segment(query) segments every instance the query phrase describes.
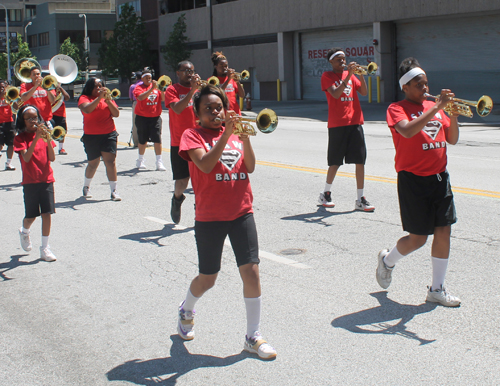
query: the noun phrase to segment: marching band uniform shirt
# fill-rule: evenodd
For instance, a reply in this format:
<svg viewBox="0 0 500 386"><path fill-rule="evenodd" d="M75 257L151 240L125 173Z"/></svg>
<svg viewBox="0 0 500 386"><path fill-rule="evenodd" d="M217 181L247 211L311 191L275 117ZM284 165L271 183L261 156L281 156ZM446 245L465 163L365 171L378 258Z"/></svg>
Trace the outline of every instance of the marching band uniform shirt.
<svg viewBox="0 0 500 386"><path fill-rule="evenodd" d="M98 105L92 113L88 114L82 111L83 119L83 126L84 134L97 135L104 134L108 134L116 130L114 121L110 111L104 99L101 99ZM84 103L92 103L95 99L85 95L81 95L78 102L78 106ZM112 100L111 102L117 107L116 103Z"/></svg>
<svg viewBox="0 0 500 386"><path fill-rule="evenodd" d="M179 146L182 134L188 128L196 127L196 119L193 107L193 103L191 99L188 106L179 114L176 114L170 106L170 104L178 102L188 94L191 88L185 87L177 83L176 84L170 85L165 92L165 105L169 112L169 123L171 142L171 146Z"/></svg>
<svg viewBox="0 0 500 386"><path fill-rule="evenodd" d="M7 103L5 99L0 99L0 124L7 122L11 122L13 121L12 110L10 104Z"/></svg>
<svg viewBox="0 0 500 386"><path fill-rule="evenodd" d="M252 205L253 197L248 172L244 163L243 144L237 135L231 135L221 156L213 170L209 173L202 172L193 162L189 162L191 181L195 195L195 221L232 221L248 213L253 213ZM185 131L182 137L178 154L187 161L191 161L187 150L203 148L208 152L221 137L222 131L200 128L190 128Z"/></svg>
<svg viewBox="0 0 500 386"><path fill-rule="evenodd" d="M227 96L229 104L229 110L232 110L239 115L241 115L240 104L239 106L238 99L238 86L235 80L231 79L224 90ZM222 84L226 81L227 77L227 76L222 77L218 76L217 77L219 80L220 84Z"/></svg>
<svg viewBox="0 0 500 386"><path fill-rule="evenodd" d="M57 110L53 112L53 115L61 117L66 117L66 108L64 100L64 95L60 95L63 100L61 105ZM57 93L54 89L53 91L54 97L55 95L56 97Z"/></svg>
<svg viewBox="0 0 500 386"><path fill-rule="evenodd" d="M433 118L427 123L426 127L417 134L410 138L406 138L399 134L394 127L397 123L403 120L412 121L434 106L436 102L428 101L424 101L423 104L417 104L404 100L390 105L387 111L387 123L390 128L396 152L395 159L395 166L397 172L404 170L419 176L427 176L440 173L446 170L447 158L446 149L447 145L445 131L450 127L450 118L441 110L435 114Z"/></svg>
<svg viewBox="0 0 500 386"><path fill-rule="evenodd" d="M19 154L20 161L23 173L22 174L22 185L38 183L51 183L55 181L48 157L47 143L42 139L39 139L36 144L33 154L29 162L25 162L23 157ZM14 137L14 151L18 153L24 150L28 150L34 140L36 133L32 133L24 131ZM54 141L50 141L50 146L55 147L56 145ZM46 124L49 129L53 129L48 121Z"/></svg>
<svg viewBox="0 0 500 386"><path fill-rule="evenodd" d="M52 107L47 95L48 91L39 86L33 94L34 95L23 104L32 104L37 107L42 117L45 121L50 121L53 115L52 111ZM21 95L26 92L30 90L34 87L33 82L29 83L21 83L20 93Z"/></svg>
<svg viewBox="0 0 500 386"><path fill-rule="evenodd" d="M157 89L153 90L146 99L140 101L137 97L145 92L152 87L152 83L147 87L142 84L135 86L133 93L137 101L135 109L135 114L140 116L147 117L156 117L160 116L162 112L161 99L161 91Z"/></svg>
<svg viewBox="0 0 500 386"><path fill-rule="evenodd" d="M339 87L342 83L342 79L346 78L348 74L348 71L344 71L341 75L331 71L327 71L322 74L321 81L321 88L326 94L329 109L328 118L328 126L329 128L353 125L360 125L364 123L364 119L359 100L357 90L361 87L361 82L356 76L352 76L338 99L335 98L326 90L331 86Z"/></svg>

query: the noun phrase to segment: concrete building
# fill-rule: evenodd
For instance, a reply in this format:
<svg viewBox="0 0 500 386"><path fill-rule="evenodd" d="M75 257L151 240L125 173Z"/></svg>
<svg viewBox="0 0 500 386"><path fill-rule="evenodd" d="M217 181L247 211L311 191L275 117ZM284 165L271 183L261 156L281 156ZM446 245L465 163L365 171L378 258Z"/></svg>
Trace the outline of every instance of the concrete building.
<svg viewBox="0 0 500 386"><path fill-rule="evenodd" d="M174 24L182 13L186 14L187 32L193 54L191 59L198 73L205 79L213 73L209 55L216 50L222 50L228 58L229 65L237 71L249 69L252 81L245 85L255 99L276 99L278 92L276 80L280 79L282 100L303 99L324 100L325 96L320 87L321 73L330 68L325 56L328 49L335 46L343 47L349 60L364 64L374 60L379 66L380 101L390 102L402 97L398 87L397 68L402 59L411 56L416 57L427 72L432 93L437 94L443 88L451 88L460 98L476 100L485 93L500 103L500 73L497 54L500 38L500 2L481 0L422 0L417 2L404 0L313 0L309 1L297 0L185 0L181 1L159 0L159 46L164 45ZM372 97L377 100L376 76L372 78ZM169 73L161 59L161 73Z"/></svg>

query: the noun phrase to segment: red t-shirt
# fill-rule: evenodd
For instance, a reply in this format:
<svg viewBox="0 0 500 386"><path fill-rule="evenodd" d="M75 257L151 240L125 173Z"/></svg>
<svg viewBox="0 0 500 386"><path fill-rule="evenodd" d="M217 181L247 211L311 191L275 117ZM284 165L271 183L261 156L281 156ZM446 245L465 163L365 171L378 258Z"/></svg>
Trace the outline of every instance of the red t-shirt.
<svg viewBox="0 0 500 386"><path fill-rule="evenodd" d="M229 102L229 110L235 111L238 115L242 115L241 114L240 106L238 100L238 86L235 80L231 79L228 83L224 91L225 91L226 94ZM226 81L227 76L221 77L217 77L219 80L221 85L222 84Z"/></svg>
<svg viewBox="0 0 500 386"><path fill-rule="evenodd" d="M329 128L353 125L360 125L364 123L364 120L357 92L361 85L361 81L356 76L352 76L340 97L336 99L326 90L333 85L338 88L342 82L348 75L348 71L344 71L341 75L331 71L325 71L321 78L321 87L326 95L329 109L328 118L328 126Z"/></svg>
<svg viewBox="0 0 500 386"><path fill-rule="evenodd" d="M447 161L446 149L447 145L445 134L450 125L450 118L441 110L427 123L426 127L417 134L410 138L405 138L395 130L394 126L399 122L403 120L412 121L434 106L436 102L426 101L421 105L404 100L390 105L387 111L387 123L391 130L396 151L395 160L395 166L397 172L404 170L419 176L427 176L443 172L446 169Z"/></svg>
<svg viewBox="0 0 500 386"><path fill-rule="evenodd" d="M161 99L161 91L157 89L153 90L146 99L140 101L137 97L141 94L145 92L152 87L151 83L147 88L144 84L140 84L134 88L133 93L137 101L135 109L135 114L140 116L147 117L156 117L160 116L162 112Z"/></svg>
<svg viewBox="0 0 500 386"><path fill-rule="evenodd" d="M171 142L171 146L179 146L182 134L186 129L196 127L196 117L194 112L192 99L187 106L180 114L176 114L170 106L170 104L178 102L188 94L191 89L183 86L178 83L170 85L165 92L165 105L169 110L169 123Z"/></svg>
<svg viewBox="0 0 500 386"><path fill-rule="evenodd" d="M55 111L53 113L54 116L65 117L66 117L66 108L64 100L64 95L61 95L62 101L62 103L60 107ZM54 90L52 91L54 95L55 97L57 94L58 93Z"/></svg>
<svg viewBox="0 0 500 386"><path fill-rule="evenodd" d="M98 135L103 134L107 134L112 132L116 130L113 118L107 104L104 99L101 99L97 107L89 114L87 114L82 111L83 119L83 126L84 134ZM81 95L78 102L78 106L84 103L92 103L95 99L85 95ZM111 101L115 106L117 106L115 102Z"/></svg>
<svg viewBox="0 0 500 386"><path fill-rule="evenodd" d="M193 162L189 162L189 168L193 190L195 194L195 217L197 221L231 221L245 214L253 212L252 206L253 196L249 179L249 174L244 163L243 144L237 135L231 135L219 160L213 170L209 173L202 172ZM200 128L190 128L185 131L180 142L179 155L187 161L191 161L187 150L203 148L208 152L220 138L222 131Z"/></svg>
<svg viewBox="0 0 500 386"><path fill-rule="evenodd" d="M41 139L39 139L36 144L33 154L29 162L25 162L21 154L19 154L23 174L22 185L38 183L50 183L55 181L48 157L48 143ZM24 131L14 137L14 151L19 153L23 150L28 150L32 143L36 133L31 133ZM56 146L55 141L50 141L50 146L55 147ZM48 128L52 129L51 123L47 123Z"/></svg>
<svg viewBox="0 0 500 386"><path fill-rule="evenodd" d="M41 87L38 87L31 98L24 103L25 105L29 104L37 107L44 121L51 121L53 114L51 108L51 104L49 100L47 94L49 92ZM30 90L34 87L33 83L21 83L20 93L21 95Z"/></svg>
<svg viewBox="0 0 500 386"><path fill-rule="evenodd" d="M6 99L0 99L0 123L11 122L13 121L13 116L11 106L4 100Z"/></svg>

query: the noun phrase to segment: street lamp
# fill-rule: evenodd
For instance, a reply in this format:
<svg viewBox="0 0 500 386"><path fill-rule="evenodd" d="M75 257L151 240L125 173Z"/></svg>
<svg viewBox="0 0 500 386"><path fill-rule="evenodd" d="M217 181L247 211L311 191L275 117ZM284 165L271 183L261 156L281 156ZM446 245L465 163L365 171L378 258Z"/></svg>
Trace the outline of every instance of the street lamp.
<svg viewBox="0 0 500 386"><path fill-rule="evenodd" d="M85 78L87 82L88 80L88 69L90 61L90 49L87 34L87 25L86 14L79 14L80 19L82 16L84 19L85 25L84 29L85 33L84 42L84 48L86 52L87 55L86 60L86 73Z"/></svg>
<svg viewBox="0 0 500 386"><path fill-rule="evenodd" d="M2 4L0 4L5 10L6 33L6 39L7 59L7 79L10 85L11 78L10 65L10 50L9 43L10 39L8 25L8 12L6 7Z"/></svg>
<svg viewBox="0 0 500 386"><path fill-rule="evenodd" d="M25 41L27 41L27 29L31 24L32 26L32 21L30 21L25 27Z"/></svg>

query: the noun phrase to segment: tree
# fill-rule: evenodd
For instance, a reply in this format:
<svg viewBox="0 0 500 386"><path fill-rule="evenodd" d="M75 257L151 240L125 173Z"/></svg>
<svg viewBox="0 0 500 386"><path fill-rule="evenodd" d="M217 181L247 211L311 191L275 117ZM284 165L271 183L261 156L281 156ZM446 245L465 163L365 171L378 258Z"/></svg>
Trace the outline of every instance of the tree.
<svg viewBox="0 0 500 386"><path fill-rule="evenodd" d="M126 3L122 6L121 11L120 20L116 23L111 37L103 41L98 52L99 60L99 66L102 70L104 75L120 76L124 79L129 79L132 72L150 65L152 59L149 48L149 33L145 27L144 20L136 15L133 7Z"/></svg>
<svg viewBox="0 0 500 386"><path fill-rule="evenodd" d="M188 60L191 56L191 51L187 47L188 37L185 35L187 28L185 20L185 15L183 12L174 25L172 30L166 43L162 48L163 57L166 64L172 71L176 72L178 63L184 60Z"/></svg>
<svg viewBox="0 0 500 386"><path fill-rule="evenodd" d="M22 36L19 34L17 34L17 42L18 48L17 52L10 52L10 63L12 68L18 59L29 57L36 59L32 54L30 50L27 42L23 42ZM7 79L7 52L0 54L0 79Z"/></svg>
<svg viewBox="0 0 500 386"><path fill-rule="evenodd" d="M59 51L60 54L63 54L68 56L72 58L75 62L80 70L85 70L80 68L82 62L81 59L81 54L78 46L76 43L72 43L70 37L67 37L61 45Z"/></svg>

